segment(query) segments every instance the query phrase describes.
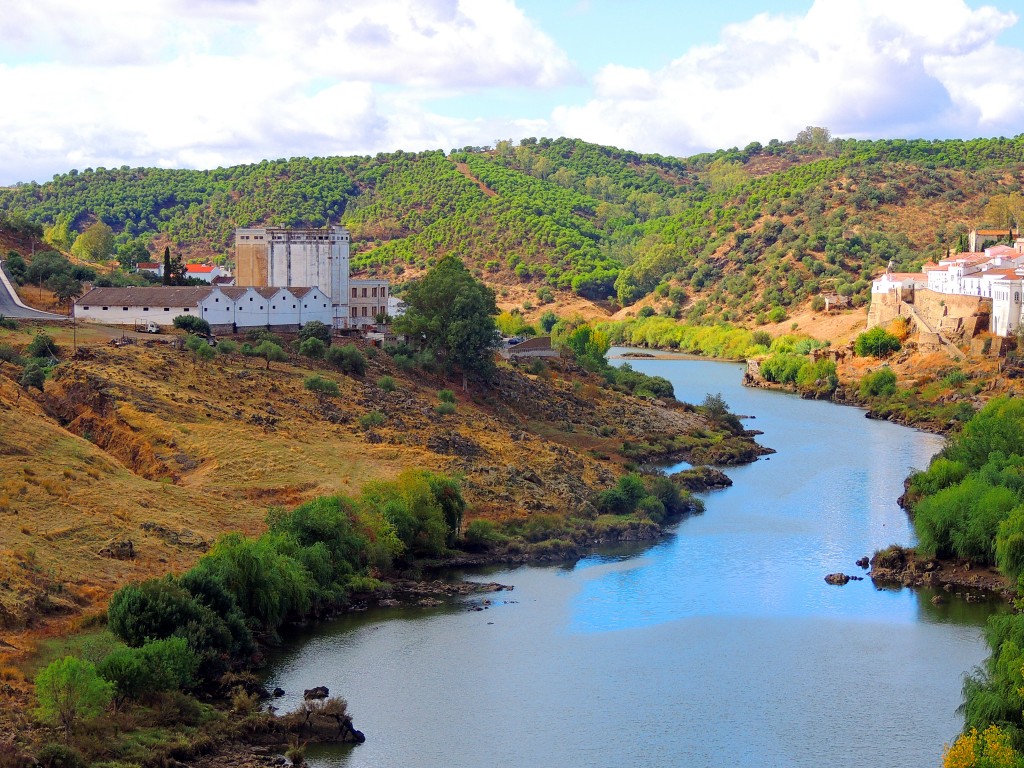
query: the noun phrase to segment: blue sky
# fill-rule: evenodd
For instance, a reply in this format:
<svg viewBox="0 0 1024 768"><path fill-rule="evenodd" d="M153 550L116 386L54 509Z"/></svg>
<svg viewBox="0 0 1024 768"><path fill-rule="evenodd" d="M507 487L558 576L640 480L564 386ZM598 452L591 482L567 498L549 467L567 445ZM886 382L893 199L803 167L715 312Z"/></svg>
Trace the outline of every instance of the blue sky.
<svg viewBox="0 0 1024 768"><path fill-rule="evenodd" d="M798 0L703 2L653 0L329 0L96 0L7 0L0 22L0 131L0 184L46 179L74 168L121 165L206 168L280 157L448 149L528 136L571 136L641 151L680 155L792 137L806 125L826 125L835 135L868 138L1015 135L1024 130L1024 0Z"/></svg>

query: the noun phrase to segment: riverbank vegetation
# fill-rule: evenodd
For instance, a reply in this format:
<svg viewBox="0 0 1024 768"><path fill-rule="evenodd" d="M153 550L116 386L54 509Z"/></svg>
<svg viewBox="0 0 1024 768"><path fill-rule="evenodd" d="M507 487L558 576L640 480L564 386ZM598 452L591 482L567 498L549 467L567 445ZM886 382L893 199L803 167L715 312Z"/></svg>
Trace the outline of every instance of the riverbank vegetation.
<svg viewBox="0 0 1024 768"><path fill-rule="evenodd" d="M392 578L415 570L423 558L442 563L462 551L504 558L563 559L592 547L595 540L652 539L661 534L661 525L702 509L701 504L663 475L625 474L612 489L595 494L589 517L539 515L500 524L476 519L462 532L466 504L456 479L428 471L406 471L397 480L368 483L358 496L319 497L289 510L274 507L267 514L267 530L259 536L225 535L186 572L125 585L112 596L108 609L77 654L61 656L40 669L35 677L38 721L48 726L39 757L65 765L149 765L204 753L247 731L283 749L288 740L302 736L311 715L339 717L338 735L355 734L344 700L334 699L280 719L259 709L258 700L269 696L252 674L267 643L275 643L283 625L330 615L373 597L390 598Z"/></svg>
<svg viewBox="0 0 1024 768"><path fill-rule="evenodd" d="M1001 572L1024 588L1024 463L1024 402L1014 398L998 398L989 402L955 434L926 470L909 476L905 502L912 515L918 540L917 555L922 558L951 558L982 566L997 566ZM964 687L965 733L945 752L944 766L1021 765L1024 753L1024 613L998 614L989 619L985 635L992 653L985 663L967 678Z"/></svg>

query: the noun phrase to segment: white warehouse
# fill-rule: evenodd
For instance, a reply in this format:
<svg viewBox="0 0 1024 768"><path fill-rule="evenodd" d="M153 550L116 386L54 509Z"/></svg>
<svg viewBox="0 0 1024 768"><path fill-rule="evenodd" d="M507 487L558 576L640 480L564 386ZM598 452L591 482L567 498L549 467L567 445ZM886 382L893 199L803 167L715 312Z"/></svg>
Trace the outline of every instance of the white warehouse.
<svg viewBox="0 0 1024 768"><path fill-rule="evenodd" d="M169 327L177 315L193 315L206 319L214 332L232 332L249 328L268 328L272 330L293 331L314 320L332 325L333 311L330 298L316 287L291 288L215 287L129 287L125 288L93 288L75 302L74 315L77 319L116 325L132 325L150 321Z"/></svg>

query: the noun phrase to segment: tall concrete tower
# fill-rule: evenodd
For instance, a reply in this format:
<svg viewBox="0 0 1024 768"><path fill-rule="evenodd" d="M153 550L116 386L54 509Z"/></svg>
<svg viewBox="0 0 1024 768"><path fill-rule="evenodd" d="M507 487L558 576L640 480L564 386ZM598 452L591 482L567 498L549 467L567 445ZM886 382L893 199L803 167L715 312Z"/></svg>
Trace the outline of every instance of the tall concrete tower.
<svg viewBox="0 0 1024 768"><path fill-rule="evenodd" d="M321 229L241 228L235 230L236 268L236 283L241 286L304 287L317 287L331 298L334 307L335 325L340 327L348 315L350 235L345 227L337 225Z"/></svg>

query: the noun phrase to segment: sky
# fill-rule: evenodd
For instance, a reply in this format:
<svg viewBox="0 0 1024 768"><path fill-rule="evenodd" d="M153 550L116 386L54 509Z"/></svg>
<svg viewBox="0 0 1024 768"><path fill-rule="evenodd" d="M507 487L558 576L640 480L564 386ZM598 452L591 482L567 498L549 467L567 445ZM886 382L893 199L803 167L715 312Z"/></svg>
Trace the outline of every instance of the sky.
<svg viewBox="0 0 1024 768"><path fill-rule="evenodd" d="M680 156L791 137L808 124L828 127L834 136L864 138L1015 136L1024 130L1024 0L658 0L134 0L5 0L0 19L0 185L46 180L75 168L133 166L208 168L294 156L356 155L493 145L498 139L568 136L643 152Z"/></svg>

